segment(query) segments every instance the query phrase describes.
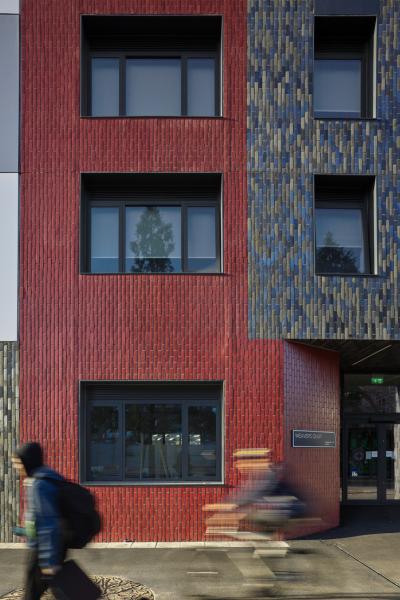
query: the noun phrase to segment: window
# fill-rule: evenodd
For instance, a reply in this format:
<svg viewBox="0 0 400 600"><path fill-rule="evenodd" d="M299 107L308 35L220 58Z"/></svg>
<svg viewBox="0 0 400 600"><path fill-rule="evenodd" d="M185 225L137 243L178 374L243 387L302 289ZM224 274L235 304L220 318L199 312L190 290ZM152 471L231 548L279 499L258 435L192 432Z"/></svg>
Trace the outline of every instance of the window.
<svg viewBox="0 0 400 600"><path fill-rule="evenodd" d="M93 117L138 116L163 116L167 117L188 116L218 116L220 112L220 87L219 83L221 22L220 17L98 16L84 16L82 23L83 36L82 83L82 113Z"/></svg>
<svg viewBox="0 0 400 600"><path fill-rule="evenodd" d="M376 373L370 373L344 374L343 394L342 399L342 407L344 413L371 413L400 413L399 396L400 398L400 376L396 373ZM383 361L388 361L388 357L382 352Z"/></svg>
<svg viewBox="0 0 400 600"><path fill-rule="evenodd" d="M90 482L170 482L221 481L221 386L217 384L143 384L83 383L81 390L81 479Z"/></svg>
<svg viewBox="0 0 400 600"><path fill-rule="evenodd" d="M320 274L369 274L373 272L373 196L374 178L365 176L317 176L315 180L316 246L316 272Z"/></svg>
<svg viewBox="0 0 400 600"><path fill-rule="evenodd" d="M82 247L81 270L86 273L165 273L220 273L220 182L220 175L164 174L139 175L135 174L106 175L86 174L82 177Z"/></svg>
<svg viewBox="0 0 400 600"><path fill-rule="evenodd" d="M373 117L373 56L375 17L316 17L315 22L314 96L314 113L316 117L338 118L352 118Z"/></svg>

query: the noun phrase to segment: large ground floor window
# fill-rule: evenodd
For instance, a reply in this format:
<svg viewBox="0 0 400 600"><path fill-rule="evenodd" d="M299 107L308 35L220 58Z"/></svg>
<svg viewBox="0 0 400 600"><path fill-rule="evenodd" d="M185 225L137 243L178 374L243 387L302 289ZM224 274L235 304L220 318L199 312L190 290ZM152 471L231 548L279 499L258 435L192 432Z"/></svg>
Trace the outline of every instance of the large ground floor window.
<svg viewBox="0 0 400 600"><path fill-rule="evenodd" d="M166 482L221 481L221 386L203 383L174 385L144 384L81 383L81 478L88 482Z"/></svg>

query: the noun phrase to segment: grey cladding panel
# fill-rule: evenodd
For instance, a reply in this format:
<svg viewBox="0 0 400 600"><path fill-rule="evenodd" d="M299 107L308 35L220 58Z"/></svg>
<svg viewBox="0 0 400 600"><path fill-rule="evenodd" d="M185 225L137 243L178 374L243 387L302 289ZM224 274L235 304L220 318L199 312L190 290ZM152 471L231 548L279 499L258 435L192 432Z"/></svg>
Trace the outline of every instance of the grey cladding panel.
<svg viewBox="0 0 400 600"><path fill-rule="evenodd" d="M19 15L6 15L0 14L0 172L18 172L18 150L19 128Z"/></svg>
<svg viewBox="0 0 400 600"><path fill-rule="evenodd" d="M347 15L352 15L356 16L358 15L371 16L379 14L380 0L315 0L315 6L314 11L316 16Z"/></svg>

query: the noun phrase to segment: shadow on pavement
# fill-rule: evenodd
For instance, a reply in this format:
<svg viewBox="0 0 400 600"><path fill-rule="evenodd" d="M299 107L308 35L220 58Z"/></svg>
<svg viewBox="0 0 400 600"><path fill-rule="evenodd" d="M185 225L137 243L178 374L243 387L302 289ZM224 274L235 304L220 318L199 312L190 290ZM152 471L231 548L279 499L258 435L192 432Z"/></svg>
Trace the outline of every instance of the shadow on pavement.
<svg viewBox="0 0 400 600"><path fill-rule="evenodd" d="M398 506L345 506L341 508L340 526L322 533L317 533L307 536L302 536L301 539L306 540L318 540L341 539L349 537L355 537L363 535L394 533L400 533L400 512Z"/></svg>

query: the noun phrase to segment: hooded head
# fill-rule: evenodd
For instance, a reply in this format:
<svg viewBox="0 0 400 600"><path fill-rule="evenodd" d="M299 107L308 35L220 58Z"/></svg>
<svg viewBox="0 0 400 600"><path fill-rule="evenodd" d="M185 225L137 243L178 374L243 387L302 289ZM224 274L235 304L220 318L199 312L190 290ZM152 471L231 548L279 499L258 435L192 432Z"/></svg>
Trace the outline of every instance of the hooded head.
<svg viewBox="0 0 400 600"><path fill-rule="evenodd" d="M25 469L26 473L29 477L33 475L34 471L43 465L43 452L41 447L39 443L35 442L29 442L17 448L14 454L15 458L19 459L22 463Z"/></svg>

